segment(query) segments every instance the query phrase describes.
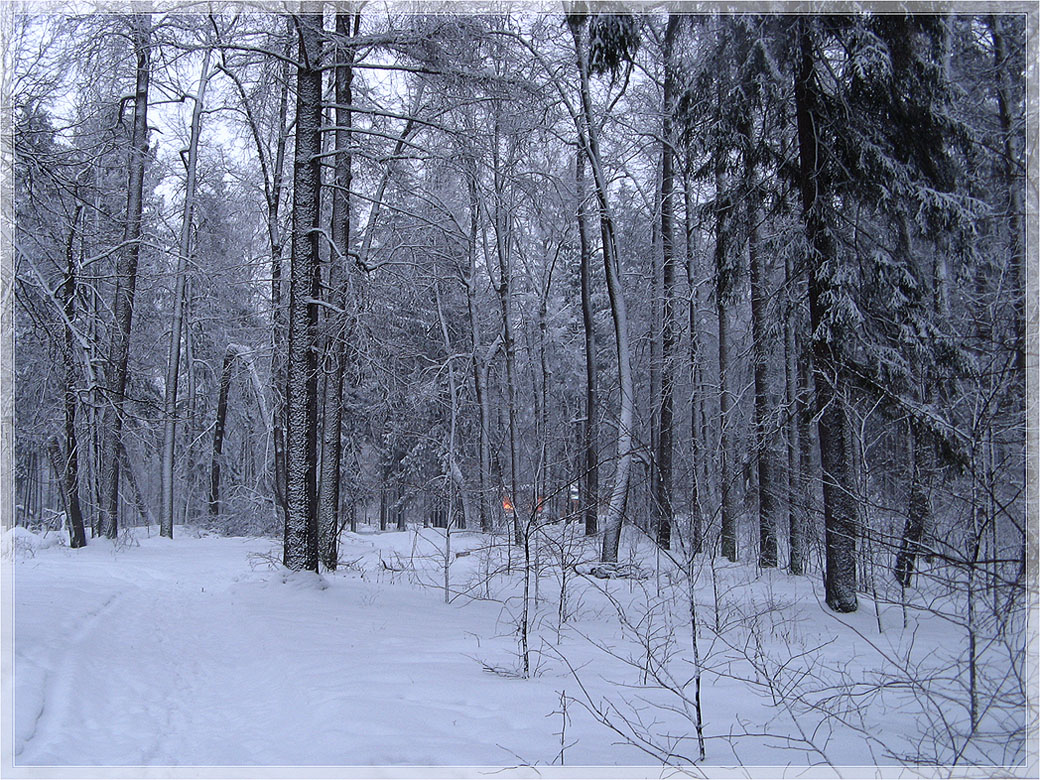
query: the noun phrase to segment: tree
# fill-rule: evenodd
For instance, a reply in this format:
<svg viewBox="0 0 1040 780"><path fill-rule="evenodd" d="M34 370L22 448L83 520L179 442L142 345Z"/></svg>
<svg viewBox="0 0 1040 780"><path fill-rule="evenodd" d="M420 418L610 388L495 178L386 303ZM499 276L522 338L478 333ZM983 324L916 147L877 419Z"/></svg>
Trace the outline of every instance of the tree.
<svg viewBox="0 0 1040 780"><path fill-rule="evenodd" d="M334 292L333 304L335 311L331 318L325 353L327 364L324 371L326 386L323 422L321 474L318 511L320 556L323 564L328 570L335 570L337 563L337 541L339 529L340 479L342 456L342 418L348 320L348 295L352 284L348 274L351 231L351 203L350 194L352 179L351 129L353 118L352 67L353 49L348 42L350 37L357 35L360 25L360 10L351 15L342 13L336 14L337 64L334 70L335 94L335 165L332 198L332 249L328 285Z"/></svg>
<svg viewBox="0 0 1040 780"><path fill-rule="evenodd" d="M599 490L598 425L598 416L597 362L595 324L593 319L591 266L592 262L590 241L587 232L586 213L585 158L583 150L577 148L575 156L575 175L577 194L577 211L576 216L580 248L580 283L585 362L585 418L583 430L583 460L584 476L582 493L584 509L584 523L586 536L594 535L598 529Z"/></svg>
<svg viewBox="0 0 1040 780"><path fill-rule="evenodd" d="M106 368L106 404L102 418L101 467L101 487L98 528L100 533L114 539L118 531L117 522L119 472L118 455L123 419L127 381L127 370L141 234L144 179L148 142L147 110L151 59L151 20L149 14L137 14L130 19L131 31L137 63L130 159L128 166L128 182L123 243L127 246L117 257L114 321Z"/></svg>
<svg viewBox="0 0 1040 780"><path fill-rule="evenodd" d="M573 38L579 78L580 107L574 117L580 145L590 164L600 220L601 246L615 335L620 397L619 405L616 466L604 529L602 560L606 563L616 562L622 522L627 501L631 468L634 412L634 393L628 332L628 315L620 279L615 230L607 193L607 185L600 154L597 126L593 118L590 79L593 67L615 68L635 47L635 38L630 29L631 19L608 17L594 29L605 34L596 38L606 42L594 48L586 41L587 15L576 10L569 10L566 18Z"/></svg>
<svg viewBox="0 0 1040 780"><path fill-rule="evenodd" d="M177 416L177 390L180 373L180 354L183 324L184 290L186 268L191 252L196 183L196 171L206 88L211 76L210 66L211 48L206 48L192 114L187 152L185 192L175 274L173 309L164 403L164 432L162 458L162 503L160 515L160 536L173 538L174 490L173 479Z"/></svg>
<svg viewBox="0 0 1040 780"><path fill-rule="evenodd" d="M82 206L78 205L74 213L66 247L66 272L62 287L64 307L64 347L62 354L64 364L63 398L65 415L64 424L64 458L62 477L71 548L75 549L87 545L79 493L78 438L76 432L76 410L78 403L75 386L76 344L73 324L76 318L76 263L74 249L76 229L82 215Z"/></svg>
<svg viewBox="0 0 1040 780"><path fill-rule="evenodd" d="M320 274L319 249L321 178L322 77L321 60L323 43L321 14L313 12L292 16L299 43L297 67L296 134L293 177L292 238L290 269L289 329L286 380L287 435L287 503L283 563L290 570L318 570L318 538L316 490L318 415L317 400L317 333Z"/></svg>
<svg viewBox="0 0 1040 780"><path fill-rule="evenodd" d="M672 117L675 110L676 91L673 52L681 16L669 14L666 28L663 53L664 65L661 196L661 228L663 260L663 321L661 331L661 393L656 460L658 477L655 503L658 513L657 541L660 546L669 548L673 512L672 483L674 353L676 338L676 322L674 292L676 261L674 247L674 207L673 203L675 143Z"/></svg>
<svg viewBox="0 0 1040 780"><path fill-rule="evenodd" d="M816 389L815 412L817 417L823 478L826 566L825 573L826 603L836 612L851 612L857 610L855 546L857 530L856 509L848 489L853 483L839 375L841 368L841 323L828 316L842 293L836 272L835 252L823 214L824 202L830 195L826 190L818 151L822 139L818 138L820 85L817 73L818 49L809 19L800 18L797 23L798 59L795 93L800 172L799 179L804 227L810 254L809 300L813 338L812 353Z"/></svg>

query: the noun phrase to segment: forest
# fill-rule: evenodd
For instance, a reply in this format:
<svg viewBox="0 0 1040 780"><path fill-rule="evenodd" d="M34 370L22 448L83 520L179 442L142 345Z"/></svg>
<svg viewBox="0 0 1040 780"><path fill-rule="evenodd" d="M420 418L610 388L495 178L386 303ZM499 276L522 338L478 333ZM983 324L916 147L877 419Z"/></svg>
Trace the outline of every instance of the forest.
<svg viewBox="0 0 1040 780"><path fill-rule="evenodd" d="M39 764L345 764L980 765L1027 773L1037 762L1036 183L1036 8L941 14L904 9L755 13L674 4L488 4L461 12L437 4L306 1L282 6L246 3L14 6L4 12L5 196L3 280L4 566L14 570L15 763ZM344 754L281 733L286 752L208 752L195 741L104 754L92 740L41 743L72 716L55 714L55 688L74 662L90 677L127 651L83 638L99 602L162 577L205 588L202 559L221 569L229 595L306 614L315 659L323 625L379 602L402 637L426 624L452 649L465 632L484 639L482 663L450 675L478 674L484 700L544 696L524 716L546 733L467 753L444 736L416 754L407 744ZM443 719L434 687L402 719ZM141 637L173 617L138 615L122 627ZM369 655L417 659L368 635ZM240 689L228 689L242 720L256 718ZM347 653L327 674L349 676L357 659ZM358 634L381 631L367 612L355 615ZM43 594L57 584L69 601L56 607ZM129 678L148 654L118 663ZM346 717L330 703L323 722Z"/></svg>

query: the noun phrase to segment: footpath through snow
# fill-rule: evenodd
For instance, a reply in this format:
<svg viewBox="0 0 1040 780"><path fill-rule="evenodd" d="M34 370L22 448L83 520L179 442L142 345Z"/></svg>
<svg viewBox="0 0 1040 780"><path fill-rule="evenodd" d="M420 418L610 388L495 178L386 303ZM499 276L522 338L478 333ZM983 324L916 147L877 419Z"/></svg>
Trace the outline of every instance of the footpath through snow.
<svg viewBox="0 0 1040 780"><path fill-rule="evenodd" d="M3 566L14 569L14 765L29 766L397 766L638 765L685 762L696 755L688 706L692 677L688 590L680 573L633 531L623 541L624 555L650 576L645 581L601 580L579 576L582 561L595 560L595 544L563 528L560 547L547 537L540 551L530 619L533 678L517 679L521 577L512 552L479 534L452 533L452 604L443 600L443 530L344 534L339 573L289 575L277 564L279 546L271 539L217 537L179 527L172 543L143 528L118 544L98 539L76 552L16 528L3 536ZM696 583L708 765L894 765L939 746L943 728L959 728L963 642L955 624L919 613L904 630L902 610L890 604L836 619L819 604L815 579L704 560ZM559 550L571 556L562 611ZM671 751L656 761L651 750ZM994 712L1017 720L1017 711Z"/></svg>
<svg viewBox="0 0 1040 780"><path fill-rule="evenodd" d="M480 659L513 651L516 643L498 627L499 606L478 603L462 608L438 603L438 593L351 577L288 576L262 563L272 552L271 540L180 536L174 542L140 535L138 545L118 550L98 539L82 551L42 550L17 562L15 593L15 764L22 765L358 765L515 764L519 759L504 746L544 744L544 754L554 754L554 726L543 717L559 704L551 684L506 679L484 672Z"/></svg>

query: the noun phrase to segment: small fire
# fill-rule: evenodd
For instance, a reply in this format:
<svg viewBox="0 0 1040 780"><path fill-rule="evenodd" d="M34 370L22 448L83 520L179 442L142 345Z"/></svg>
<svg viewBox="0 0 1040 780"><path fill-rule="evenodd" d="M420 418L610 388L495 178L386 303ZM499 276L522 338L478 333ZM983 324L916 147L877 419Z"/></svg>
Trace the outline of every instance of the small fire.
<svg viewBox="0 0 1040 780"><path fill-rule="evenodd" d="M503 499L502 504L505 511L509 512L513 511L513 505L510 499L508 497Z"/></svg>

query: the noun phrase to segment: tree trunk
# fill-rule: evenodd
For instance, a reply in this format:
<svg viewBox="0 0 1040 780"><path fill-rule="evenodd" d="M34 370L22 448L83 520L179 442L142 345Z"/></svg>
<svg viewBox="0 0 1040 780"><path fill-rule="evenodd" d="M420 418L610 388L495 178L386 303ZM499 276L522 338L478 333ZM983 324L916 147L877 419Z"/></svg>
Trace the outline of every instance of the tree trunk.
<svg viewBox="0 0 1040 780"><path fill-rule="evenodd" d="M802 196L803 218L810 254L809 291L811 326L813 335L812 353L816 395L815 409L817 420L823 483L825 531L825 590L827 606L838 612L854 612L857 608L856 584L857 580L855 552L857 531L855 506L849 492L853 485L847 438L847 426L841 393L841 374L840 335L830 329L827 336L820 336L829 300L834 293L830 272L824 266L835 261L835 253L827 233L823 215L819 160L817 156L819 118L815 109L816 78L814 49L807 19L801 18L798 23L800 60L795 88L796 112L800 161L799 188Z"/></svg>
<svg viewBox="0 0 1040 780"><path fill-rule="evenodd" d="M492 501L491 474L490 403L488 392L488 373L489 365L497 346L493 345L484 355L479 320L477 297L477 240L479 225L479 209L476 162L474 157L467 160L467 183L470 221L468 250L469 267L465 282L467 301L467 313L471 332L472 360L475 393L479 420L479 514L481 532L488 533L494 529L494 507Z"/></svg>
<svg viewBox="0 0 1040 780"><path fill-rule="evenodd" d="M321 62L322 40L322 16L320 12L293 16L299 39L297 82L296 136L290 279L288 359L286 374L287 442L287 511L283 564L291 570L318 570L316 494L317 442L317 372L316 357L317 301L319 290L319 232L321 176L320 166L322 110L322 79ZM320 10L320 4L305 3L306 10Z"/></svg>
<svg viewBox="0 0 1040 780"><path fill-rule="evenodd" d="M499 158L500 125L496 114L494 130L493 169L495 191L493 212L497 257L499 269L499 281L497 286L503 322L503 344L506 366L506 390L509 432L510 476L510 500L513 505L513 542L518 546L522 544L523 534L519 518L520 513L518 489L520 485L518 478L520 468L516 402L517 377L515 364L516 348L512 314L512 298L513 286L511 262L511 216L506 214L503 202L505 185Z"/></svg>
<svg viewBox="0 0 1040 780"><path fill-rule="evenodd" d="M288 92L290 80L289 58L294 25L287 15L285 52L287 59L283 64L281 85L279 93L279 129L268 201L267 227L271 252L272 353L272 407L271 411L274 472L274 492L277 503L282 508L283 526L288 527L286 448L285 443L285 401L283 388L285 381L285 358L287 331L286 315L283 309L282 294L283 237L279 221L279 212L284 184L284 161L288 135ZM257 144L261 154L263 148L258 135Z"/></svg>
<svg viewBox="0 0 1040 780"><path fill-rule="evenodd" d="M997 15L990 15L987 19L993 41L996 76L996 93L1002 140L1003 183L1007 192L1007 211L1011 248L1008 264L1011 271L1015 364L1016 372L1025 375L1025 323L1023 259L1024 255L1023 200L1019 177L1016 172L1019 166L1019 158L1012 119L1012 99L1008 60L1009 55L1003 33L1003 19Z"/></svg>
<svg viewBox="0 0 1040 780"><path fill-rule="evenodd" d="M735 485L732 398L728 388L729 380L728 310L735 273L729 266L727 234L728 229L727 221L730 209L725 191L725 180L721 160L716 167L715 249L716 283L715 295L718 326L718 354L719 376L721 503L720 507L721 529L721 554L732 562L738 561L737 518L734 491Z"/></svg>
<svg viewBox="0 0 1040 780"><path fill-rule="evenodd" d="M174 493L173 487L175 444L176 440L177 390L179 377L181 337L183 322L185 274L191 251L192 226L196 187L196 170L205 94L209 79L209 64L212 50L207 48L205 52L197 94L195 98L191 122L186 171L185 193L174 281L174 306L172 315L164 400L164 423L161 476L160 536L173 538Z"/></svg>
<svg viewBox="0 0 1040 780"><path fill-rule="evenodd" d="M228 397L235 351L229 346L225 352L219 384L211 464L211 474L208 507L210 516L215 518L220 514L219 497L221 462L221 456L224 436Z"/></svg>
<svg viewBox="0 0 1040 780"><path fill-rule="evenodd" d="M108 395L103 415L101 453L102 480L98 522L99 532L109 538L115 538L118 530L119 443L121 439L127 378L127 368L141 234L145 160L148 150L147 112L150 69L150 45L151 21L149 13L132 16L132 34L136 58L136 82L133 125L129 165L126 216L123 239L128 248L119 253L116 264L116 284L114 309L114 320L107 364L106 381Z"/></svg>
<svg viewBox="0 0 1040 780"><path fill-rule="evenodd" d="M673 293L675 274L673 190L674 192L674 155L672 121L675 81L672 57L674 42L681 16L669 13L664 45L663 135L662 154L661 203L662 273L662 321L659 425L656 458L658 478L656 484L656 505L658 512L657 541L662 548L668 549L670 545L673 509L672 494L673 392L674 377L673 356L676 341Z"/></svg>
<svg viewBox="0 0 1040 780"><path fill-rule="evenodd" d="M698 319L698 286L694 237L694 218L695 208L690 173L693 165L692 150L688 148L686 152L686 164L684 168L684 224L688 296L689 361L690 369L690 431L691 453L690 486L690 556L700 554L703 546L703 529L700 502L702 492L700 488L701 468L704 450L699 423L699 409L703 401L699 380L700 344L700 327Z"/></svg>
<svg viewBox="0 0 1040 780"><path fill-rule="evenodd" d="M76 549L87 545L79 492L78 445L76 433L76 420L77 398L75 390L75 337L72 329L75 318L76 280L76 267L73 247L77 225L83 206L76 206L66 248L66 270L63 286L63 300L65 324L63 357L64 361L63 382L65 456L61 471L64 500L70 537L70 548Z"/></svg>
<svg viewBox="0 0 1040 780"><path fill-rule="evenodd" d="M766 288L768 280L765 257L759 250L758 224L760 212L757 206L757 177L749 162L749 189L747 202L748 238L754 371L755 413L754 425L755 435L754 453L757 460L760 535L759 542L759 563L762 568L776 568L778 558L777 530L779 526L778 481L779 470L773 432L769 430L768 419L775 403L772 389L769 383L768 360L773 353L772 344L768 345L767 307L769 292Z"/></svg>
<svg viewBox="0 0 1040 780"><path fill-rule="evenodd" d="M631 470L634 409L634 393L628 330L627 310L621 284L614 225L607 197L607 182L602 168L596 126L592 119L592 107L589 80L588 52L584 42L585 16L570 15L568 21L574 39L581 94L581 109L577 124L579 140L590 164L599 211L602 249L607 287L615 333L620 398L618 414L617 455L614 479L605 524L601 559L605 563L617 562L621 528L627 501Z"/></svg>
<svg viewBox="0 0 1040 780"><path fill-rule="evenodd" d="M584 337L586 386L585 391L585 417L582 446L584 463L583 496L585 536L596 535L598 528L598 494L599 490L598 469L598 419L597 360L594 317L592 302L591 275L591 250L587 233L586 222L585 157L579 148L576 153L577 220L580 248L580 271L581 301Z"/></svg>
<svg viewBox="0 0 1040 780"><path fill-rule="evenodd" d="M145 499L138 480L126 450L121 442L119 455L121 467L131 490L134 506L139 518L148 526L155 525L155 519Z"/></svg>
<svg viewBox="0 0 1040 780"><path fill-rule="evenodd" d="M334 189L332 195L332 241L335 256L330 261L329 286L335 293L334 305L338 311L331 315L326 350L326 368L327 388L325 396L320 488L318 505L319 553L323 566L332 572L337 568L337 538L339 526L340 478L342 455L342 398L346 363L347 317L348 295L350 286L348 257L351 223L349 192L352 184L351 128L353 119L352 105L353 49L341 42L351 36L351 16L339 12L336 17L336 30L339 40L335 73L336 116ZM354 16L354 35L360 25L360 12Z"/></svg>
<svg viewBox="0 0 1040 780"><path fill-rule="evenodd" d="M647 488L646 498L640 500L638 505L646 507L648 518L646 529L655 541L662 514L662 508L658 503L658 489L659 473L656 459L659 451L658 440L660 432L662 352L663 292L663 264L660 234L661 190L661 174L659 166L655 174L655 197L653 211L650 217L650 244L648 248L651 259L650 271L648 340L649 344L648 379L648 405L649 413L647 424L649 435L648 459L642 463L646 475L641 482L637 481L633 489Z"/></svg>
<svg viewBox="0 0 1040 780"><path fill-rule="evenodd" d="M797 297L794 290L793 260L789 255L785 262L785 287L791 297L785 324L785 384L788 413L787 428L787 481L788 499L787 503L789 536L789 570L792 575L804 574L804 530L802 505L802 493L805 476L801 471L799 461L801 446L800 433L801 403L798 391L798 360L795 333L795 316Z"/></svg>

